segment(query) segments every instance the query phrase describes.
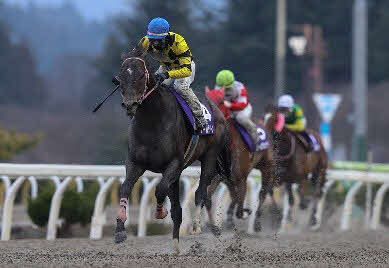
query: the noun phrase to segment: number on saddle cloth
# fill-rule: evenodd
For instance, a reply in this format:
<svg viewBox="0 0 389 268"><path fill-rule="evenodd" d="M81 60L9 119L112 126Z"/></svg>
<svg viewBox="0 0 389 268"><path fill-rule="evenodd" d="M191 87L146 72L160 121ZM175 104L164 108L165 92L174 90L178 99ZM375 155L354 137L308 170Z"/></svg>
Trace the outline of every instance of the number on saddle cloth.
<svg viewBox="0 0 389 268"><path fill-rule="evenodd" d="M246 144L247 145L250 152L256 152L261 151L267 149L270 145L270 144L267 139L267 135L265 130L259 126L257 126L257 132L259 136L259 140L258 143L254 144L254 143L251 136L247 130L235 120L234 119L234 124L239 133Z"/></svg>
<svg viewBox="0 0 389 268"><path fill-rule="evenodd" d="M213 135L215 131L214 120L212 115L210 111L206 106L201 103L200 103L203 115L206 121L206 126L199 134L200 136L205 135ZM173 89L175 88L171 88L171 90L177 101L180 105L181 108L186 116L187 120L189 121L192 126L193 132L195 128L195 121L192 110L191 110L189 106L183 98Z"/></svg>

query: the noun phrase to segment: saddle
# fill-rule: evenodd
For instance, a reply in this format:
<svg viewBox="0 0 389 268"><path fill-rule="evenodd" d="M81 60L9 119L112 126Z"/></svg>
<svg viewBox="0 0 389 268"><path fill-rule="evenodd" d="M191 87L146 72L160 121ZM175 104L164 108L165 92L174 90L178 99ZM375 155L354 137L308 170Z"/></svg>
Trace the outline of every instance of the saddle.
<svg viewBox="0 0 389 268"><path fill-rule="evenodd" d="M234 119L232 119L235 127L238 131L246 144L247 145L250 152L258 152L266 149L271 145L268 141L267 135L265 130L261 127L257 125L257 130L259 137L259 141L255 144L251 136L245 128L241 125Z"/></svg>
<svg viewBox="0 0 389 268"><path fill-rule="evenodd" d="M312 133L306 132L295 132L291 131L291 132L296 138L298 142L300 142L304 148L307 153L314 151L316 151L315 152L320 150L320 145Z"/></svg>
<svg viewBox="0 0 389 268"><path fill-rule="evenodd" d="M203 115L207 123L205 128L199 133L196 133L200 136L209 135L213 135L215 131L215 127L214 118L213 114L209 111L212 111L209 106L207 109L207 106L201 103L200 104L202 109ZM176 98L176 99L184 113L187 119L192 127L193 133L195 133L195 119L192 111L187 103L181 96L174 88L175 87L169 87L172 93Z"/></svg>

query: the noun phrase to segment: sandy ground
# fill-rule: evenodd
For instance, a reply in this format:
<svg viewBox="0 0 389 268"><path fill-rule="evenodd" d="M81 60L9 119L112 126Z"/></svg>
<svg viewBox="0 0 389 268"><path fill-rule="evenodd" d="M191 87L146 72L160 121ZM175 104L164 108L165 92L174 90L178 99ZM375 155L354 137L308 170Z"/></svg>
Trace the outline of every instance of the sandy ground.
<svg viewBox="0 0 389 268"><path fill-rule="evenodd" d="M347 232L317 233L307 232L303 234L267 234L251 235L240 233L228 233L224 232L220 238L216 238L209 234L204 234L197 236L188 236L181 239L181 253L177 257L173 252L170 236L157 236L141 238L130 237L127 241L119 245L114 244L112 238L105 238L99 241L93 241L86 239L59 239L55 241L37 240L16 240L5 242L0 242L0 267L7 267L76 267L144 267L159 266L182 267L234 267L238 266L287 267L347 267L352 266L369 267L389 267L389 232Z"/></svg>

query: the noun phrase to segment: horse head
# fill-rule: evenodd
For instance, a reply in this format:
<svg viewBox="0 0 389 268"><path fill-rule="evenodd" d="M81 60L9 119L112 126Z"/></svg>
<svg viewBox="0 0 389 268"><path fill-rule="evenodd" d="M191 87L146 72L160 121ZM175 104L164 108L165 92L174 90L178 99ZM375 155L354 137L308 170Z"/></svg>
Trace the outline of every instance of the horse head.
<svg viewBox="0 0 389 268"><path fill-rule="evenodd" d="M155 84L152 76L145 59L142 57L123 57L119 75L120 85L120 90L122 98L122 106L126 111L128 116L134 116L138 107L152 90L154 90Z"/></svg>
<svg viewBox="0 0 389 268"><path fill-rule="evenodd" d="M206 85L205 90L206 96L213 102L217 105L220 110L224 115L225 118L229 118L230 116L230 111L224 104L224 90L223 88L219 89L212 89L212 90L207 86Z"/></svg>

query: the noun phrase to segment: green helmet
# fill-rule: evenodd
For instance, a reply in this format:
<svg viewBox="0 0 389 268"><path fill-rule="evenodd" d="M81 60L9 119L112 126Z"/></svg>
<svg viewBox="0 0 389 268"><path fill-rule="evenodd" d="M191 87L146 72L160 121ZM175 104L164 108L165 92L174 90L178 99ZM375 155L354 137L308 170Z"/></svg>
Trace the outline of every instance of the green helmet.
<svg viewBox="0 0 389 268"><path fill-rule="evenodd" d="M216 85L222 87L222 86L227 87L231 86L235 80L234 73L229 70L222 70L220 71L219 71L216 77Z"/></svg>

